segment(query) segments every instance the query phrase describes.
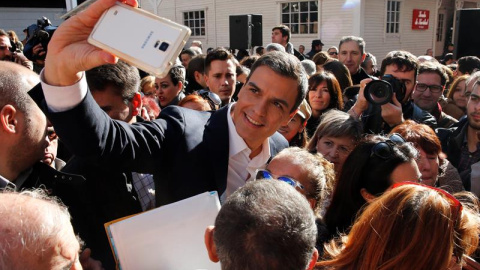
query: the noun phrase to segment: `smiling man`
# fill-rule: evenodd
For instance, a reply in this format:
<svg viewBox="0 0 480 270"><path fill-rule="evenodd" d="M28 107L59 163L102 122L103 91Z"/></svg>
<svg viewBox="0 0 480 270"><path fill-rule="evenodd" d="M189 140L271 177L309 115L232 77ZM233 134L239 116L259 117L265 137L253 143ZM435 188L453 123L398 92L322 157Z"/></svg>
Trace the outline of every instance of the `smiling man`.
<svg viewBox="0 0 480 270"><path fill-rule="evenodd" d="M432 114L436 118L438 127L447 128L458 122L456 119L444 113L441 108L438 102L443 93L446 84L448 80L448 77L441 66L433 63L426 62L421 64L418 71L417 82L412 95L415 104L422 109Z"/></svg>
<svg viewBox="0 0 480 270"><path fill-rule="evenodd" d="M254 177L255 170L264 167L269 158L288 146L287 141L275 131L282 125L286 125L296 112L307 91L307 77L299 61L294 56L277 52L266 54L256 61L247 80L238 97L238 102L227 106L215 112L200 112L172 106L161 111L160 118L154 121L125 125L109 118L94 102L84 82L83 70L116 60L112 55L100 50L85 42L93 26L83 22L95 22L104 10L115 4L115 0L98 0L85 11L71 18L58 28L50 43L42 84L44 91L50 118L57 131L76 155L97 158L101 164L113 163L125 170L155 174L156 206L177 201L206 191L217 190L224 198ZM79 37L78 28L87 29ZM136 1L126 1L136 7Z"/></svg>

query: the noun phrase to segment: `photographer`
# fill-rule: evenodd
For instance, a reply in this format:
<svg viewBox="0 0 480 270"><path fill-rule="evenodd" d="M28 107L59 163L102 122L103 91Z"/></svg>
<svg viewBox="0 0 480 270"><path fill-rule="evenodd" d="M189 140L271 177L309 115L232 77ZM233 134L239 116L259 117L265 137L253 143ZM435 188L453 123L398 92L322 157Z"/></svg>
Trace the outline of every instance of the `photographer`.
<svg viewBox="0 0 480 270"><path fill-rule="evenodd" d="M3 61L11 61L24 66L30 69L31 70L33 70L33 63L25 57L21 51L16 49L16 47L12 47L8 33L2 29L0 29L0 60Z"/></svg>
<svg viewBox="0 0 480 270"><path fill-rule="evenodd" d="M417 72L419 64L416 57L410 53L405 51L393 51L387 54L386 58L382 61L381 70L380 70L382 78L388 80L393 89L393 94L389 100L383 104L374 104L376 97L370 99L370 101L365 97L364 92L371 96L377 92L373 87L365 87L374 80L370 79L365 79L361 81L359 94L357 100L353 106L348 112L354 117L358 119L360 118L364 124L364 129L366 133L387 133L394 127L402 123L407 119L411 119L417 122L425 124L435 128L437 124L435 119L432 115L416 106L411 99L411 95L416 83ZM383 89L377 93L384 93Z"/></svg>
<svg viewBox="0 0 480 270"><path fill-rule="evenodd" d="M45 64L45 60L47 51L47 46L51 38L57 27L52 25L51 21L46 17L42 17L38 19L36 24L31 25L26 28L27 40L23 51L26 57L33 61L34 71L38 73L42 70Z"/></svg>

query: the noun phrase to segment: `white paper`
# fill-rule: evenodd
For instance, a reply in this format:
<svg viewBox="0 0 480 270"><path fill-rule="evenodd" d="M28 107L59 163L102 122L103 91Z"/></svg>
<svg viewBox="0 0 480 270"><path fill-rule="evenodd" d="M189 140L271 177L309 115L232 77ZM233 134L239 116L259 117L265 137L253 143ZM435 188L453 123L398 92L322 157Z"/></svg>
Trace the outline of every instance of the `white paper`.
<svg viewBox="0 0 480 270"><path fill-rule="evenodd" d="M112 224L110 229L122 270L139 269L145 270L152 269L177 269L181 270L200 269L220 270L220 264L211 262L204 244L204 235L206 227L213 224L220 208L220 205L217 192L206 192L196 196L152 210L122 221Z"/></svg>

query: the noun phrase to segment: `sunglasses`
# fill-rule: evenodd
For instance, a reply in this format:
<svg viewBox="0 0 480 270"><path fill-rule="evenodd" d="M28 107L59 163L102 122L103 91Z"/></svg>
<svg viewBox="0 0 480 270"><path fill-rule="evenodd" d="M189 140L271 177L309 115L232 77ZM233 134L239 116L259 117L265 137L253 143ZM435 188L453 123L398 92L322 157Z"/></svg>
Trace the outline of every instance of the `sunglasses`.
<svg viewBox="0 0 480 270"><path fill-rule="evenodd" d="M332 51L334 52L330 52L327 54L332 55L338 55L338 52L336 52Z"/></svg>
<svg viewBox="0 0 480 270"><path fill-rule="evenodd" d="M216 110L221 104L221 100L219 96L213 92L202 89L202 90L197 91L198 95L205 99L210 103L212 110Z"/></svg>
<svg viewBox="0 0 480 270"><path fill-rule="evenodd" d="M373 146L370 157L376 156L383 159L388 159L393 156L394 151L393 147L397 145L401 145L405 143L406 141L401 135L397 133L393 133L385 142L379 142Z"/></svg>
<svg viewBox="0 0 480 270"><path fill-rule="evenodd" d="M290 177L286 176L275 177L267 170L262 169L258 169L256 172L255 176L255 180L259 180L263 179L272 180L276 179L281 181L285 182L295 188L297 188L297 187L303 190L304 190L304 186L294 179Z"/></svg>
<svg viewBox="0 0 480 270"><path fill-rule="evenodd" d="M446 191L442 189L418 183L412 182L401 182L399 183L395 183L392 187L392 189L402 186L409 185L413 185L425 187L436 191L440 194L442 195L449 201L451 209L452 215L453 220L456 222L458 218L461 214L463 209L462 203L452 195Z"/></svg>

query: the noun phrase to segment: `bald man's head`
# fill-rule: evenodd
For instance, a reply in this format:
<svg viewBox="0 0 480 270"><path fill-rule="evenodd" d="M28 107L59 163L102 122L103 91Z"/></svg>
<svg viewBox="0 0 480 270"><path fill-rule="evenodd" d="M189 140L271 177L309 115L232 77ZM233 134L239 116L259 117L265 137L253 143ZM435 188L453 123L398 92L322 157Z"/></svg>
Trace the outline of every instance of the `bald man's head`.
<svg viewBox="0 0 480 270"><path fill-rule="evenodd" d="M29 110L29 105L32 100L28 96L27 92L39 83L39 76L34 72L20 65L13 63L14 62L0 61L0 108L8 104L16 106L23 111Z"/></svg>
<svg viewBox="0 0 480 270"><path fill-rule="evenodd" d="M38 75L24 67L17 64L4 61L0 61L0 145L0 175L13 182L21 172L29 168L34 164L43 158L45 149L48 145L46 134L47 121L45 115L30 97L27 92L35 86L39 81Z"/></svg>
<svg viewBox="0 0 480 270"><path fill-rule="evenodd" d="M0 193L0 245L0 269L81 269L78 259L78 254L80 246L78 241L74 234L70 221L70 217L67 208L54 199L48 197L40 190L33 191L25 191L21 193Z"/></svg>

